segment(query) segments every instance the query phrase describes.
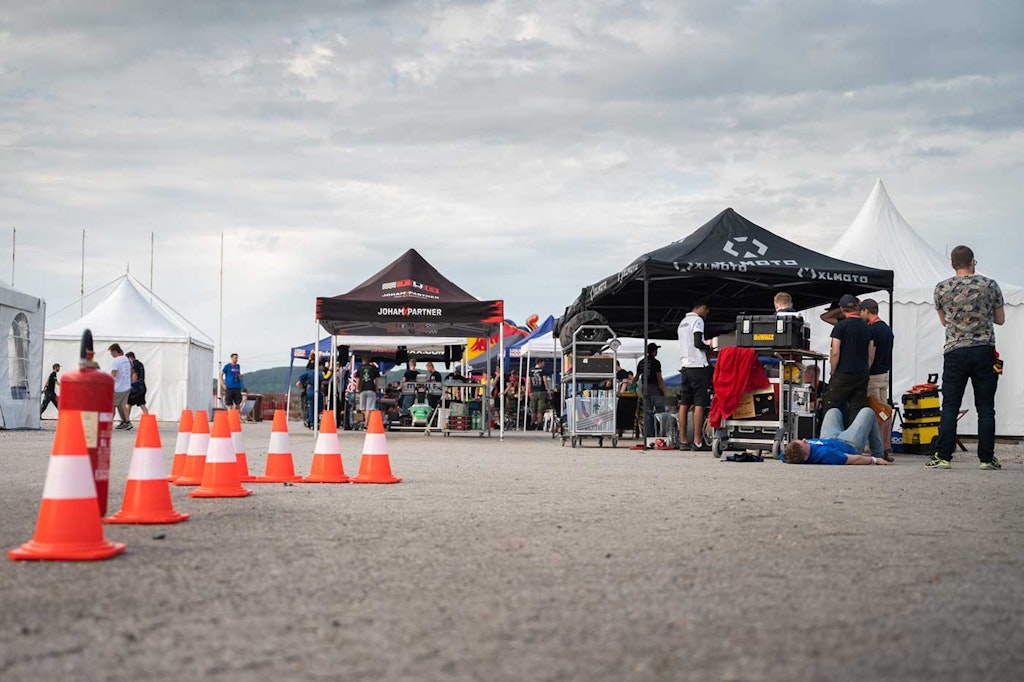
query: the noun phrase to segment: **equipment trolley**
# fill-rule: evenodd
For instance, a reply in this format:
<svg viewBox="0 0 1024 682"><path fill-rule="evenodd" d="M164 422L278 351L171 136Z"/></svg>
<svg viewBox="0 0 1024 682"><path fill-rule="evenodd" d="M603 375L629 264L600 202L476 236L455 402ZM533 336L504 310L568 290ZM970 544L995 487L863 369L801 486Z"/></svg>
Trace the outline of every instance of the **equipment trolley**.
<svg viewBox="0 0 1024 682"><path fill-rule="evenodd" d="M617 447L616 412L617 390L615 384L616 351L620 344L611 328L603 325L582 325L573 332L571 348L562 348L565 358L570 359L570 366L562 373L561 396L562 412L567 416L561 437L562 446L569 441L574 448L582 445L584 437L597 438L599 446L603 446L604 438L609 438L613 447Z"/></svg>
<svg viewBox="0 0 1024 682"><path fill-rule="evenodd" d="M769 377L770 386L764 394L766 403L774 403L773 408L766 413L749 418L741 419L731 417L724 420L711 441L712 455L719 459L724 451L752 449L759 454L767 451L774 460L789 441L804 438L813 438L816 430L813 388L803 384L802 367L803 362L823 363L826 357L819 353L801 349L775 348L754 348Z"/></svg>

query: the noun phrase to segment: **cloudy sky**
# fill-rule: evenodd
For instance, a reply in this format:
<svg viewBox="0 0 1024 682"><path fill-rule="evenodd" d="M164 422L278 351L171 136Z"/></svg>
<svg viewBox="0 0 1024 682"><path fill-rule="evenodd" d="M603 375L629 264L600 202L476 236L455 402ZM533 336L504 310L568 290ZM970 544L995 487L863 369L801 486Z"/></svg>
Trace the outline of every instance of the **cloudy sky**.
<svg viewBox="0 0 1024 682"><path fill-rule="evenodd" d="M1020 219L1024 212L1024 3L1017 1L676 0L670 1L551 0L528 2L284 1L68 2L0 4L0 278L11 280L11 228L17 228L15 286L46 298L55 327L77 317L82 230L86 230L86 292L94 291L126 270L149 282L151 233L155 234L154 290L210 336L217 338L219 237L225 237L224 350L239 352L247 370L284 364L290 347L312 339L314 297L344 293L412 246L463 288L481 298L502 298L512 319L560 313L581 289L652 249L684 236L730 205L758 224L812 248L827 250L852 220L879 176L909 222L940 251L963 241L974 246L983 272L1022 285Z"/></svg>

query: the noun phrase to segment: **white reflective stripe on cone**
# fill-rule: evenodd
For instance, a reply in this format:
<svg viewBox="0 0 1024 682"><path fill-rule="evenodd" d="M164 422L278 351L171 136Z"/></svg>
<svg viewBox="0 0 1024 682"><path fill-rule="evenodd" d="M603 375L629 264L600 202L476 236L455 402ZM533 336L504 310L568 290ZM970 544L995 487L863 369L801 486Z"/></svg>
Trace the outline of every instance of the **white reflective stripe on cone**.
<svg viewBox="0 0 1024 682"><path fill-rule="evenodd" d="M158 448L136 448L130 462L128 480L165 480L167 474L164 464L162 450Z"/></svg>
<svg viewBox="0 0 1024 682"><path fill-rule="evenodd" d="M376 434L372 433L366 435L363 450L363 454L368 454L372 455L381 454L379 455L387 454L386 436L383 434Z"/></svg>
<svg viewBox="0 0 1024 682"><path fill-rule="evenodd" d="M232 463L237 462L237 457L230 439L228 438L212 438L207 452L206 459L206 463Z"/></svg>
<svg viewBox="0 0 1024 682"><path fill-rule="evenodd" d="M340 445L337 433L321 433L317 439L314 454L340 454Z"/></svg>
<svg viewBox="0 0 1024 682"><path fill-rule="evenodd" d="M96 498L97 495L93 473L88 455L57 455L50 457L47 474L42 497L46 499L77 499Z"/></svg>
<svg viewBox="0 0 1024 682"><path fill-rule="evenodd" d="M195 456L198 455L204 455L209 447L210 441L210 434L192 434L188 445L187 454Z"/></svg>
<svg viewBox="0 0 1024 682"><path fill-rule="evenodd" d="M270 438L268 454L290 454L290 443L289 434L286 432L272 432Z"/></svg>
<svg viewBox="0 0 1024 682"><path fill-rule="evenodd" d="M231 432L231 438L234 449L236 453L244 453L244 441L243 436L241 432Z"/></svg>
<svg viewBox="0 0 1024 682"><path fill-rule="evenodd" d="M174 454L186 454L190 440L191 432L178 432L174 450Z"/></svg>

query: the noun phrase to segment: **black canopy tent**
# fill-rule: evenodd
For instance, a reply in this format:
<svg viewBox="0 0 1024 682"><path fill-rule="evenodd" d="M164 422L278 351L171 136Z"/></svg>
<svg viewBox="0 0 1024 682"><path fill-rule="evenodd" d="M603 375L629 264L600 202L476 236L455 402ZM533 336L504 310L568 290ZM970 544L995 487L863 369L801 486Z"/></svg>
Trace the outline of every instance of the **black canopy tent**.
<svg viewBox="0 0 1024 682"><path fill-rule="evenodd" d="M452 337L483 337L488 338L501 328L504 319L503 300L480 301L445 277L414 249L409 249L396 260L345 294L316 298L316 318L318 325L345 343L345 337L380 336L437 338Z"/></svg>
<svg viewBox="0 0 1024 682"><path fill-rule="evenodd" d="M845 292L857 295L893 288L893 271L871 268L839 260L797 245L755 224L729 208L685 238L640 256L622 270L584 289L556 323L556 332L578 313L592 311L599 313L620 336L674 338L679 323L697 301L706 301L712 309L706 324L708 337L735 329L736 315L774 312L772 298L777 291L789 291L798 310L837 301Z"/></svg>

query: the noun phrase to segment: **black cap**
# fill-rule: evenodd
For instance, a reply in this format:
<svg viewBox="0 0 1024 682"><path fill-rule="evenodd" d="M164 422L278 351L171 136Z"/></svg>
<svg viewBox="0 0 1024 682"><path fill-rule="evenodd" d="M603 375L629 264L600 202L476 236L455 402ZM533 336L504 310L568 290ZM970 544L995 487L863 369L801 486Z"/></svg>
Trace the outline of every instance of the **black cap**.
<svg viewBox="0 0 1024 682"><path fill-rule="evenodd" d="M839 306L843 308L847 307L858 306L860 301L854 296L850 294L845 294L840 298L839 302Z"/></svg>
<svg viewBox="0 0 1024 682"><path fill-rule="evenodd" d="M660 348L660 346L652 342L647 344L647 352L649 353Z"/></svg>

